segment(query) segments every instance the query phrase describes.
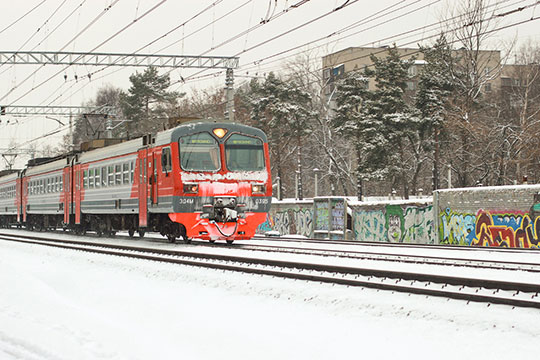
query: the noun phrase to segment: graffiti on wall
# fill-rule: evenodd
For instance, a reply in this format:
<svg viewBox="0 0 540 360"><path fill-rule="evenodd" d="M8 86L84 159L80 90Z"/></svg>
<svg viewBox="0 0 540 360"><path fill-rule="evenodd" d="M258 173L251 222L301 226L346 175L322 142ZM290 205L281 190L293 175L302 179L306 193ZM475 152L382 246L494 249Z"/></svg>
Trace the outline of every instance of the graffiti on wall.
<svg viewBox="0 0 540 360"><path fill-rule="evenodd" d="M379 241L394 242L417 243L434 243L433 214L432 206L416 206L386 205L383 210L355 210L353 217L354 224L353 226L355 239L361 241Z"/></svg>
<svg viewBox="0 0 540 360"><path fill-rule="evenodd" d="M295 209L288 209L285 211L280 211L273 213L269 213L267 216L267 220L258 227L256 233L261 234L271 230L279 232L280 235L296 234L308 237L312 235L311 234L313 223L313 212L309 209L293 208Z"/></svg>
<svg viewBox="0 0 540 360"><path fill-rule="evenodd" d="M539 248L540 226L540 216L532 219L528 213L520 211L510 211L504 212L479 210L476 214L466 214L452 211L448 208L440 214L439 235L439 239L441 243L474 246L503 247L530 248Z"/></svg>

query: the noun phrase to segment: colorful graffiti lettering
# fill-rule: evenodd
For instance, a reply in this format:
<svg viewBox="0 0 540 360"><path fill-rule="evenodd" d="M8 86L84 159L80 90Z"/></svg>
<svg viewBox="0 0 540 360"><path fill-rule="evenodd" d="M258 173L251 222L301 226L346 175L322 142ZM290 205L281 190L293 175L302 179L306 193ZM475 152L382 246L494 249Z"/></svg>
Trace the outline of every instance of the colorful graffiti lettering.
<svg viewBox="0 0 540 360"><path fill-rule="evenodd" d="M475 246L500 247L529 248L540 248L539 244L540 230L540 217L536 217L533 221L527 213L519 211L511 212L491 212L480 209L476 215L470 214L464 214L453 212L448 208L440 215L439 238L441 243Z"/></svg>
<svg viewBox="0 0 540 360"><path fill-rule="evenodd" d="M256 232L259 234L264 234L265 232L273 230L278 232L282 235L295 234L302 235L307 237L311 236L311 234L313 223L313 212L309 209L288 209L284 211L267 214L267 220L258 227Z"/></svg>
<svg viewBox="0 0 540 360"><path fill-rule="evenodd" d="M354 218L353 228L355 239L363 241L388 241L386 236L385 219L384 213L379 210L375 211L355 211Z"/></svg>
<svg viewBox="0 0 540 360"><path fill-rule="evenodd" d="M433 208L431 205L427 206L407 206L404 208L399 205L386 205L384 210L364 211L366 210L355 211L354 216L354 223L353 227L355 239L361 241L378 241L395 242L418 243L434 243L433 214Z"/></svg>
<svg viewBox="0 0 540 360"><path fill-rule="evenodd" d="M262 223L258 226L256 230L256 234L264 234L264 233L272 230L273 228L273 221L270 215L268 213L267 216L266 221Z"/></svg>
<svg viewBox="0 0 540 360"><path fill-rule="evenodd" d="M476 237L473 240L471 245L481 246L498 247L529 248L539 248L540 222L540 217L535 218L534 225L528 214L524 214L519 217L512 215L512 216L492 214L480 210L477 216L475 233Z"/></svg>
<svg viewBox="0 0 540 360"><path fill-rule="evenodd" d="M433 209L432 205L427 207L406 207L404 215L404 233L401 240L402 242L411 243L434 243L435 240L433 222Z"/></svg>
<svg viewBox="0 0 540 360"><path fill-rule="evenodd" d="M476 218L475 215L455 213L448 208L440 215L439 232L439 242L442 244L470 245L474 236L475 222Z"/></svg>

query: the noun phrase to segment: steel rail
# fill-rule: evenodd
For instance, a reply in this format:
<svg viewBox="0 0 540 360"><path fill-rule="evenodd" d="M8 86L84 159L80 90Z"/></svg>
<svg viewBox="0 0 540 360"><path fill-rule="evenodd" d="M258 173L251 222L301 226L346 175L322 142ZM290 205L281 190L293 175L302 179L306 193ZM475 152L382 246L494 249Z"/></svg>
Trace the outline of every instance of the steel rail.
<svg viewBox="0 0 540 360"><path fill-rule="evenodd" d="M540 308L540 301L537 296L540 291L540 285L506 281L468 278L397 271L295 262L247 257L196 253L184 251L156 249L130 246L39 238L35 237L5 236L0 236L1 240L20 242L76 250L148 260L264 275L268 275L277 277L370 288L400 292L442 297L478 302L484 302L521 307ZM502 290L515 292L509 296L493 296ZM493 294L489 295L477 293L483 289L494 289ZM398 285L403 281L411 281L411 285ZM517 298L517 294L521 298L524 294L532 300ZM217 261L228 262L233 264L216 263L207 261ZM321 274L301 273L306 270ZM460 287L454 290L447 288L453 286ZM358 276L364 276L368 279L358 279ZM440 290L433 286L441 286Z"/></svg>
<svg viewBox="0 0 540 360"><path fill-rule="evenodd" d="M325 244L350 245L381 247L401 247L425 249L442 249L440 248L462 251L468 251L501 252L501 253L510 252L527 253L533 251L539 251L536 249L517 248L503 247L493 247L473 246L469 246L450 244L429 244L407 243L380 242L374 241L362 241L339 239L341 240L333 240L310 238L299 238L283 236L284 237L255 235L253 239L258 240L281 242L293 242Z"/></svg>

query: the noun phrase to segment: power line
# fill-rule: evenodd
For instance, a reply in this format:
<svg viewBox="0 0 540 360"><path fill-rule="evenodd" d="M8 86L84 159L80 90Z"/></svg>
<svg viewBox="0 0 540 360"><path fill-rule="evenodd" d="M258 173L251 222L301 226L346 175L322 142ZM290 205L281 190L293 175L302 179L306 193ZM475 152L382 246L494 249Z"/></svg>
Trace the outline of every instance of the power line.
<svg viewBox="0 0 540 360"><path fill-rule="evenodd" d="M275 36L251 47L250 48L239 53L235 57L243 53L254 49L265 44L290 33L319 20L336 12L354 4L360 0L354 0L351 2L347 1L342 5L326 13L316 17L304 23ZM292 8L293 9L298 7L304 4L308 1L301 1L297 4L291 5L291 7L272 17L266 21L260 23L253 28L256 28L265 24L279 16L287 12ZM201 54L205 54L218 48L225 44L235 40L240 37L248 33L252 30L248 28L247 32L245 31L223 42L218 45L211 48ZM198 75L205 70L194 73L185 79L188 80L194 76ZM177 81L170 84L173 85L181 81Z"/></svg>
<svg viewBox="0 0 540 360"><path fill-rule="evenodd" d="M494 33L494 32L525 24L526 23L540 19L540 14L539 16L533 17L527 19L503 26L492 29L483 33L484 35ZM441 35L439 34L424 37L409 42L404 44L396 45L397 48L412 44L416 44L421 41L425 41L425 40ZM423 51L419 49L400 56L401 57L408 57L419 53ZM501 17L501 14L495 14L490 17L491 18L478 20L477 22L469 24L468 25L473 25L478 22L485 21L498 17ZM217 108L223 106L224 102L219 104L214 104L202 110L204 111L213 108ZM350 59L347 61L352 61L357 60L371 56L371 55L365 55ZM385 49L374 52L373 55L381 54L387 51L386 47ZM447 42L449 44L453 44L462 41L459 39ZM453 32L462 27L460 26L451 30L448 32ZM203 111L190 113L188 116L197 114ZM528 7L532 7L537 5L540 1L536 3L528 6ZM313 84L318 81L314 81L308 84ZM322 71L323 67L317 70ZM508 12L507 14L514 13L512 12ZM374 67L371 65L367 67ZM504 13L502 16L506 16Z"/></svg>
<svg viewBox="0 0 540 360"><path fill-rule="evenodd" d="M108 6L95 18L80 32L72 39L65 44L59 51L62 51L66 47L84 32L100 18L109 10L121 0L115 0ZM21 82L8 91L8 93L1 97L0 101L4 99L12 93L16 89L37 73L45 64L44 64L29 75ZM33 87L32 89L16 100L14 102L31 92L44 83L50 80L50 78L36 87Z"/></svg>
<svg viewBox="0 0 540 360"><path fill-rule="evenodd" d="M125 26L119 31L89 51L90 53L94 51L106 43L111 40L136 22L146 16L168 0L163 0L157 4L140 16L132 21L132 22ZM30 93L31 92L40 87L56 76L57 76L67 69L70 66L67 66L44 81L35 86L12 102L14 103ZM115 0L110 6L106 8L102 14L116 4L120 0ZM0 99L3 100L9 93L13 91L13 89ZM87 29L88 27L84 28Z"/></svg>
<svg viewBox="0 0 540 360"><path fill-rule="evenodd" d="M13 26L21 20L23 19L47 1L48 0L43 0L27 12L0 31L0 34L4 32Z"/></svg>
<svg viewBox="0 0 540 360"><path fill-rule="evenodd" d="M197 13L184 22L180 25L175 27L164 34L155 39L138 49L133 52L134 55L161 39L169 35L173 32L186 25L207 11L219 4L223 0L218 0L213 3ZM248 0L247 2L237 7L218 19L219 20L231 14L248 3L254 0ZM89 79L96 74L105 70L111 66L108 65L100 69L87 74ZM121 70L119 69L111 72L95 79L96 80L109 76ZM76 93L83 90L88 84L85 84L74 93ZM44 102L60 89L63 86L61 86L48 97ZM49 105L63 95L61 94L53 100ZM155 55L164 49L162 49L150 55ZM192 33L180 40L181 41L189 36L190 36L194 33ZM75 83L70 86L70 90L75 84ZM237 65L234 66L236 69Z"/></svg>

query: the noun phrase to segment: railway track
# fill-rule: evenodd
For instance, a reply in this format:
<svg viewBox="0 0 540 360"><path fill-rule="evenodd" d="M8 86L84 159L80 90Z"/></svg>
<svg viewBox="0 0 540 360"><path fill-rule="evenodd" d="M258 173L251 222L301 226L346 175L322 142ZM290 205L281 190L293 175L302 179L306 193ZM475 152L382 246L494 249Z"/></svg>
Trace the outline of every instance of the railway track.
<svg viewBox="0 0 540 360"><path fill-rule="evenodd" d="M46 246L155 261L255 274L302 280L369 288L413 294L442 297L493 304L502 304L518 307L540 308L540 283L533 283L432 274L417 272L378 269L366 267L333 265L302 261L287 261L276 259L245 256L234 256L223 254L212 254L182 250L159 249L129 245L123 245L89 241L62 240L33 236L6 234L0 234L0 240L9 241Z"/></svg>

